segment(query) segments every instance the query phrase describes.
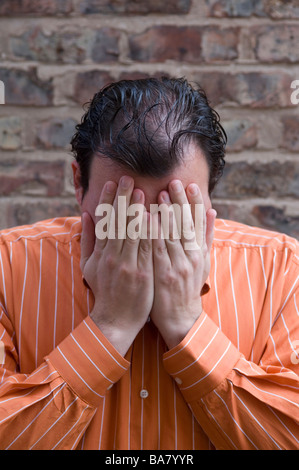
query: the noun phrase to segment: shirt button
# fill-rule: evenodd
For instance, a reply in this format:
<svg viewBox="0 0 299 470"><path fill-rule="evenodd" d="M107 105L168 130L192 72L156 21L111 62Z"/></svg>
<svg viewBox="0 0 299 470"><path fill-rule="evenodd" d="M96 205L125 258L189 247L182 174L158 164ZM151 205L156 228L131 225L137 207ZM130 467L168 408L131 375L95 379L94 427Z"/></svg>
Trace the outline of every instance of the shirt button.
<svg viewBox="0 0 299 470"><path fill-rule="evenodd" d="M176 377L175 380L178 385L181 385L182 384L182 380L178 377Z"/></svg>
<svg viewBox="0 0 299 470"><path fill-rule="evenodd" d="M149 394L149 393L146 389L142 389L140 392L140 397L143 398L147 398Z"/></svg>

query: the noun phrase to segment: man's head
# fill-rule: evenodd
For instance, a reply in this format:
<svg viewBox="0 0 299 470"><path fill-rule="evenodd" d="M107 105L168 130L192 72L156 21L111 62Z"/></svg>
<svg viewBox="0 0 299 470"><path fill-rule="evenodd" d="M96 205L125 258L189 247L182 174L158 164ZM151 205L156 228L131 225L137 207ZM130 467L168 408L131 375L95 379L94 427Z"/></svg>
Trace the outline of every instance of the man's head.
<svg viewBox="0 0 299 470"><path fill-rule="evenodd" d="M199 184L206 202L206 207L210 206L210 195L223 171L226 140L226 135L220 123L218 114L210 107L204 91L200 88L193 88L185 79L152 78L137 80L126 80L108 85L94 96L71 141L72 149L75 159L73 166L76 196L82 209L93 212L104 184L109 178L117 182L124 173L133 177L137 186L144 191L147 203L154 203L157 195L161 190L166 189L169 181L174 178L181 179L184 185L193 182Z"/></svg>

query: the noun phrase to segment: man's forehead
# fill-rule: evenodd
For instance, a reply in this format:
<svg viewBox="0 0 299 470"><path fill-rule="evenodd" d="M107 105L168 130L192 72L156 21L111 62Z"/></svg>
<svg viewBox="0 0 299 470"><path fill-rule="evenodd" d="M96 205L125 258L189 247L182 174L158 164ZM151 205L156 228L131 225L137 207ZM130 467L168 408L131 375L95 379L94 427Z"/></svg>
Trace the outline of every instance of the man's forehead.
<svg viewBox="0 0 299 470"><path fill-rule="evenodd" d="M155 177L137 174L135 171L122 167L117 163L106 157L98 156L94 157L91 170L90 180L96 179L98 184L103 186L108 181L113 181L117 183L123 175L131 176L134 180L135 186L144 191L150 193L155 192L159 192L164 189L166 190L170 182L174 179L180 179L185 187L189 184L193 182L199 185L208 186L209 174L208 166L205 158L200 150L194 146L190 145L181 163L177 165L165 176Z"/></svg>
<svg viewBox="0 0 299 470"><path fill-rule="evenodd" d="M204 175L202 171L195 172L192 168L185 165L180 165L167 175L162 177L156 178L148 176L139 175L129 169L121 168L115 164L110 164L103 167L103 161L97 165L97 171L93 171L91 178L99 189L101 191L107 181L113 181L118 184L119 180L123 175L127 175L133 178L134 182L134 186L144 192L146 205L156 203L159 193L164 190L168 190L168 186L171 181L175 179L181 180L183 185L185 188L191 183L195 183L199 185L200 189L204 192L208 187L208 177ZM90 186L94 186L92 183Z"/></svg>
<svg viewBox="0 0 299 470"><path fill-rule="evenodd" d="M157 204L159 193L164 190L168 190L169 183L175 179L180 179L185 188L192 183L196 183L199 187L203 197L204 203L207 208L211 205L209 194L209 172L207 163L205 157L200 153L190 151L184 161L176 167L167 175L163 177L157 177L145 176L137 174L131 170L120 167L119 164L106 157L96 155L93 159L90 173L88 189L82 201L82 205L81 209L94 213L96 207L100 199L101 193L106 182L113 181L117 184L122 176L127 175L133 178L135 187L143 191L145 196L144 205L148 211L151 204Z"/></svg>

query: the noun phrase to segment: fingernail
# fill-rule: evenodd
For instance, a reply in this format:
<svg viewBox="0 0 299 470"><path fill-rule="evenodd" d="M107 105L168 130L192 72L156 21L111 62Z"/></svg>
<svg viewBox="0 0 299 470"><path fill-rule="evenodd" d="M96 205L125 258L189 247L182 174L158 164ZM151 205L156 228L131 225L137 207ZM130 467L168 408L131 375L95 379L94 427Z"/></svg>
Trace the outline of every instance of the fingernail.
<svg viewBox="0 0 299 470"><path fill-rule="evenodd" d="M163 192L161 196L163 201L163 202L168 203L170 203L171 202L169 196L167 192Z"/></svg>
<svg viewBox="0 0 299 470"><path fill-rule="evenodd" d="M189 188L189 193L193 196L197 195L198 193L198 186L195 184L190 184L188 190Z"/></svg>
<svg viewBox="0 0 299 470"><path fill-rule="evenodd" d="M105 188L107 193L109 194L113 194L114 193L115 183L114 183L110 181L106 183L106 188Z"/></svg>
<svg viewBox="0 0 299 470"><path fill-rule="evenodd" d="M141 198L141 191L137 190L136 189L133 193L133 194L132 198L134 202L136 202L140 200Z"/></svg>
<svg viewBox="0 0 299 470"><path fill-rule="evenodd" d="M179 193L181 190L182 186L180 181L176 181L172 183L171 186L174 192Z"/></svg>
<svg viewBox="0 0 299 470"><path fill-rule="evenodd" d="M130 187L131 183L131 178L126 176L123 176L121 179L120 183L121 183L122 188L127 189Z"/></svg>

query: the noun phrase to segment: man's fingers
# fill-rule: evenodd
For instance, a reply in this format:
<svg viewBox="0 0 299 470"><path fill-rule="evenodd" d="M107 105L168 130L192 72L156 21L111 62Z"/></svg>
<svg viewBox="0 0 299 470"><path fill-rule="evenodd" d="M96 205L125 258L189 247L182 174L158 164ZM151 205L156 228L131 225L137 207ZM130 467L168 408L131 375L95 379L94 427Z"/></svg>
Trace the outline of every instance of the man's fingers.
<svg viewBox="0 0 299 470"><path fill-rule="evenodd" d="M121 177L118 186L113 205L113 211L114 219L112 229L109 233L109 239L108 241L109 249L117 253L121 253L127 234L126 235L127 225L127 212L131 197L134 187L134 179L126 175Z"/></svg>
<svg viewBox="0 0 299 470"><path fill-rule="evenodd" d="M207 211L206 218L207 222L206 237L207 249L209 253L211 249L212 248L212 244L214 236L214 227L217 214L217 213L214 209L210 209Z"/></svg>
<svg viewBox="0 0 299 470"><path fill-rule="evenodd" d="M177 203L172 205L169 195L167 191L162 191L159 196L159 209L161 216L161 236L164 238L167 249L172 262L176 261L180 261L176 259L178 256L182 256L183 252L184 236L183 230L181 225L183 216L182 211L182 207Z"/></svg>
<svg viewBox="0 0 299 470"><path fill-rule="evenodd" d="M110 228L114 223L113 203L114 201L117 189L117 185L114 181L109 181L105 183L105 184L101 193L100 200L95 212L95 218L96 224L95 228L96 238L96 249L100 251L103 250L106 245L109 234Z"/></svg>
<svg viewBox="0 0 299 470"><path fill-rule="evenodd" d="M173 180L169 185L169 191L172 203L180 209L180 211L176 211L176 218L181 238L181 244L187 255L192 254L190 253L203 245L204 239L202 235L203 229L203 218L200 209L203 209L203 201L198 186L194 184L187 188L192 197L188 196L182 184L179 180ZM196 221L199 216L199 227L196 232Z"/></svg>
<svg viewBox="0 0 299 470"><path fill-rule="evenodd" d="M81 247L81 255L80 266L83 273L85 265L87 261L93 253L95 242L95 230L94 223L92 218L88 212L83 212L81 218L82 224Z"/></svg>
<svg viewBox="0 0 299 470"><path fill-rule="evenodd" d="M139 242L138 259L138 267L145 269L149 269L149 264L151 270L153 260L152 259L152 249L151 226L151 214L145 210L144 210L142 218L141 237Z"/></svg>
<svg viewBox="0 0 299 470"><path fill-rule="evenodd" d="M151 226L152 246L153 252L154 270L162 269L160 268L165 267L170 267L171 263L166 244L165 237L161 223L159 219L159 214L154 212L151 216Z"/></svg>
<svg viewBox="0 0 299 470"><path fill-rule="evenodd" d="M144 214L145 210L144 201L144 193L139 189L134 189L128 209L126 218L127 224L124 228L125 228L126 237L124 241L123 240L122 255L123 259L136 265L138 256L138 251L142 230L144 230Z"/></svg>
<svg viewBox="0 0 299 470"><path fill-rule="evenodd" d="M194 182L187 187L187 194L189 202L190 202L192 218L194 223L194 228L196 236L196 241L200 248L204 248L206 243L206 218L205 207L203 201L202 195L198 186Z"/></svg>

